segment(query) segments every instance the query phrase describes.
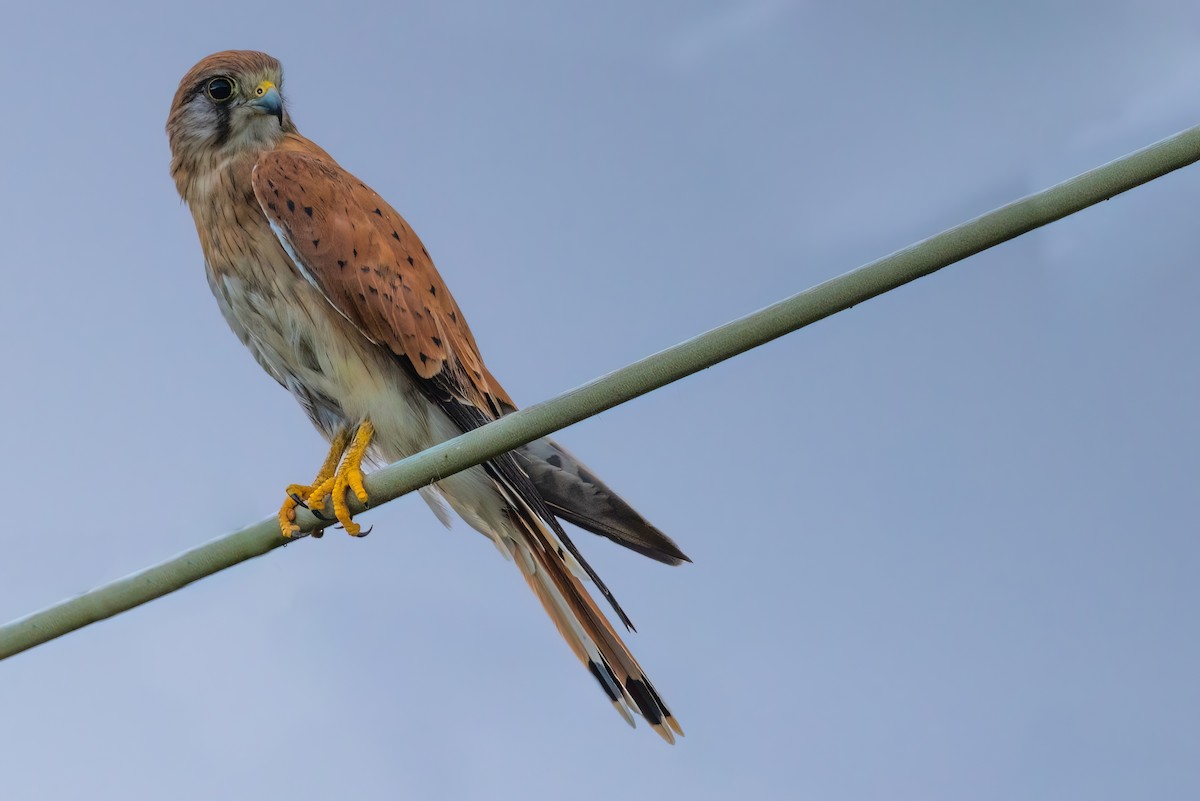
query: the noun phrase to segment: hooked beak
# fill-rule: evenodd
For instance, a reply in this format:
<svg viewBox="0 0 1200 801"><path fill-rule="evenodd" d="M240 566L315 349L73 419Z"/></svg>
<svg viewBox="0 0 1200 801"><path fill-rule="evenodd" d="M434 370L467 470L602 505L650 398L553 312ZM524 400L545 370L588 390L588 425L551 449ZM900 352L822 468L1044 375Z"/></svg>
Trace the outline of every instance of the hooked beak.
<svg viewBox="0 0 1200 801"><path fill-rule="evenodd" d="M275 117L282 126L283 120L283 104L281 96L275 84L270 81L263 81L255 89L255 98L246 105L264 114L269 114Z"/></svg>

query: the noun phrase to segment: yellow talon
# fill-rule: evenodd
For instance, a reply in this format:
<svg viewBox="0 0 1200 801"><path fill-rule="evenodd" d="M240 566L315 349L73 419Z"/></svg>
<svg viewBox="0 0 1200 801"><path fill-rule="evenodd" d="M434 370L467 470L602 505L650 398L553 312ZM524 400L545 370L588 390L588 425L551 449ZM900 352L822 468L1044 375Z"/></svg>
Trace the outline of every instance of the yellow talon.
<svg viewBox="0 0 1200 801"><path fill-rule="evenodd" d="M296 515L295 510L297 504L295 500L289 497L282 506L278 514L278 521L282 535L286 538L290 538L299 532L299 526L294 523Z"/></svg>
<svg viewBox="0 0 1200 801"><path fill-rule="evenodd" d="M332 477L349 442L347 431L340 431L332 440L330 450L322 467L312 485L291 484L285 490L287 497L278 514L278 518L282 535L289 538L299 533L299 527L295 524L296 508L302 502L312 506L309 500L316 490L328 484L320 498L329 492L332 485Z"/></svg>
<svg viewBox="0 0 1200 801"><path fill-rule="evenodd" d="M361 533L361 526L353 522L347 500L347 493L352 492L361 503L367 504L368 498L363 482L362 462L365 457L374 433L373 425L368 421L363 421L347 446L347 435L343 433L336 437L325 464L311 486L293 485L288 488L288 497L279 514L281 529L285 536L291 536L299 530L294 523L297 496L313 511L323 510L327 496L332 498L333 511L336 519L352 537Z"/></svg>
<svg viewBox="0 0 1200 801"><path fill-rule="evenodd" d="M307 491L302 492L300 496L311 510L320 511L324 508L325 498L333 493L336 483L334 475L330 475L321 479L312 486L300 488Z"/></svg>

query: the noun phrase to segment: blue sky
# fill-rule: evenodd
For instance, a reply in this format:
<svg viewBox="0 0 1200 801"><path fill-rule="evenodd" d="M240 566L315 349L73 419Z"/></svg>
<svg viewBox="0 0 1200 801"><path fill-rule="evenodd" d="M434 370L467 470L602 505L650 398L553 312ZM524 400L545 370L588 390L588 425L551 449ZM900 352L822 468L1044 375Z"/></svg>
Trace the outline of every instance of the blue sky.
<svg viewBox="0 0 1200 801"><path fill-rule="evenodd" d="M674 749L621 723L558 637L514 568L462 523L446 532L415 497L367 514L375 535L302 542L0 664L0 741L6 798L708 798L935 799L1194 798L1200 790L1197 498L1200 494L1200 374L1196 373L1200 179L1191 167L567 430L559 437L696 560L670 569L580 533L576 540L640 627L630 644L689 734ZM528 404L1200 121L1200 16L1181 2L845 3L753 2L559 3L251 4L215 1L200 5L119 2L87 8L50 2L10 9L0 39L8 107L0 131L0 218L7 283L0 302L8 390L0 395L0 471L11 517L0 562L0 618L12 619L272 513L286 484L310 478L326 449L291 399L263 374L226 328L207 289L194 228L167 175L166 113L179 77L205 54L231 47L265 49L285 63L289 104L300 129L386 197L420 233L472 324L490 368L519 402Z"/></svg>

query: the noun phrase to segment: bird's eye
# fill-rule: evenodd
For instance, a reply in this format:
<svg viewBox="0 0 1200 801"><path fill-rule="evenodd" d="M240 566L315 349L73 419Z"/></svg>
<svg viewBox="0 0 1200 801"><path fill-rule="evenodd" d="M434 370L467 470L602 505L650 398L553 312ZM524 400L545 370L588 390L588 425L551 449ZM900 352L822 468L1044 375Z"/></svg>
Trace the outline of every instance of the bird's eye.
<svg viewBox="0 0 1200 801"><path fill-rule="evenodd" d="M216 102L221 103L225 102L232 98L235 91L236 85L233 79L225 76L212 78L206 85L205 90L209 98Z"/></svg>

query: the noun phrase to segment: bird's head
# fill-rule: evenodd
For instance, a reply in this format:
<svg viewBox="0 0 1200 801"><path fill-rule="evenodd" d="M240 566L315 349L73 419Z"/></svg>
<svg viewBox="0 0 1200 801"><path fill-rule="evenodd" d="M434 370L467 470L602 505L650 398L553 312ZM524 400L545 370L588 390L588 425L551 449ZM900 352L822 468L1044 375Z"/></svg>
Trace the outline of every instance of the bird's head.
<svg viewBox="0 0 1200 801"><path fill-rule="evenodd" d="M209 56L198 63L184 76L175 95L167 122L167 131L172 152L172 172L182 193L187 182L226 163L239 155L271 148L287 133L295 130L286 110L282 94L282 67L274 57L257 51L224 51Z"/></svg>

